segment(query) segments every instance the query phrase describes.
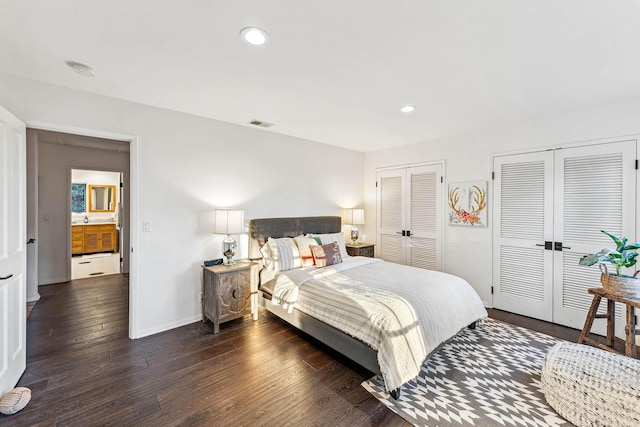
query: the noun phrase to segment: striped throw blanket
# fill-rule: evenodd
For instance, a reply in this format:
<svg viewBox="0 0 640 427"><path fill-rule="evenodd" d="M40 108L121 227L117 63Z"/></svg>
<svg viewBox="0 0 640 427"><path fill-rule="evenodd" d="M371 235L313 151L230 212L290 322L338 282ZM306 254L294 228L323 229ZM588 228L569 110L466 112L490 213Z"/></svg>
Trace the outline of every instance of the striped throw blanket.
<svg viewBox="0 0 640 427"><path fill-rule="evenodd" d="M488 315L474 289L461 278L443 273L395 264L372 258L348 257L343 263L323 268L291 270L277 274L273 295L272 303L281 305L288 310L298 309L362 341L377 351L378 362L387 390L394 390L418 375L422 364L430 353L469 324Z"/></svg>

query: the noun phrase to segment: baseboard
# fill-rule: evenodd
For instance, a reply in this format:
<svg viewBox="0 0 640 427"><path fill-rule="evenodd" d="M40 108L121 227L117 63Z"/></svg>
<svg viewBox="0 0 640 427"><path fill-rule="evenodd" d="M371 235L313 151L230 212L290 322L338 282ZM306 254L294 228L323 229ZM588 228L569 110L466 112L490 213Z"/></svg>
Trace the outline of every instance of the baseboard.
<svg viewBox="0 0 640 427"><path fill-rule="evenodd" d="M39 300L41 297L39 293L34 296L27 296L26 301L28 302L32 302L39 301Z"/></svg>
<svg viewBox="0 0 640 427"><path fill-rule="evenodd" d="M44 280L39 282L38 285L39 286L54 284L67 282L71 279L64 277L66 278L61 278Z"/></svg>
<svg viewBox="0 0 640 427"><path fill-rule="evenodd" d="M133 338L137 339L156 334L200 321L202 321L202 315L198 314L187 318L157 326L156 326L138 331L133 331Z"/></svg>

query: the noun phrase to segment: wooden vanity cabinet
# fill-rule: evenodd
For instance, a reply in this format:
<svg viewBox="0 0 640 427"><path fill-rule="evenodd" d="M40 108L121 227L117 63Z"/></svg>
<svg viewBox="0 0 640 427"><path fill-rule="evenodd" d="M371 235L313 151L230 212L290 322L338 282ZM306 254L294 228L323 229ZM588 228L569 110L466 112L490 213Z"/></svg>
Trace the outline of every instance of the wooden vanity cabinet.
<svg viewBox="0 0 640 427"><path fill-rule="evenodd" d="M84 252L84 228L81 226L72 226L72 255L81 254Z"/></svg>
<svg viewBox="0 0 640 427"><path fill-rule="evenodd" d="M117 252L117 245L116 228L115 224L90 224L86 225L77 225L72 227L72 254L84 254L100 252Z"/></svg>

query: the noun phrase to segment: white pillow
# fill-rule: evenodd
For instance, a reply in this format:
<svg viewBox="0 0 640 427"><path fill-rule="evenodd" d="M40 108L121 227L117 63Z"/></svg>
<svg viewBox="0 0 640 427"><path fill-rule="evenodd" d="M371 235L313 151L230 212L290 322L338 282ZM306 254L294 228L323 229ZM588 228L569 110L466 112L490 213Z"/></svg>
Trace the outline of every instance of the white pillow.
<svg viewBox="0 0 640 427"><path fill-rule="evenodd" d="M298 248L292 238L280 238L276 239L270 238L264 246L260 250L263 256L265 267L274 271L285 271L301 267L302 265L300 254Z"/></svg>
<svg viewBox="0 0 640 427"><path fill-rule="evenodd" d="M300 235L294 238L294 242L295 242L298 248L303 266L305 267L314 265L314 260L310 246L318 245L318 242L314 238Z"/></svg>
<svg viewBox="0 0 640 427"><path fill-rule="evenodd" d="M347 253L343 233L330 233L328 234L313 234L312 236L315 238L319 238L322 245L329 244L334 242L338 243L340 249L340 253L342 260L350 256Z"/></svg>

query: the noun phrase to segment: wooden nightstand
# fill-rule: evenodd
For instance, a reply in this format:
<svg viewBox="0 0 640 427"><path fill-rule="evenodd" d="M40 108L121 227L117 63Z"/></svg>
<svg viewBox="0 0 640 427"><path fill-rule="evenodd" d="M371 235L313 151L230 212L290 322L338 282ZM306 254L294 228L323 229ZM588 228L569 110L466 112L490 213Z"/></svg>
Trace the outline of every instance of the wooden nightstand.
<svg viewBox="0 0 640 427"><path fill-rule="evenodd" d="M258 270L258 263L243 261L236 261L235 265L220 265L208 267L203 267L204 277L203 310L204 320L208 319L214 324L214 333L218 333L220 324L253 313L253 319L257 320L258 315L257 298L257 282L256 277Z"/></svg>
<svg viewBox="0 0 640 427"><path fill-rule="evenodd" d="M350 256L357 256L374 257L374 252L375 244L374 244L360 242L356 244L348 243L345 244L347 252Z"/></svg>

